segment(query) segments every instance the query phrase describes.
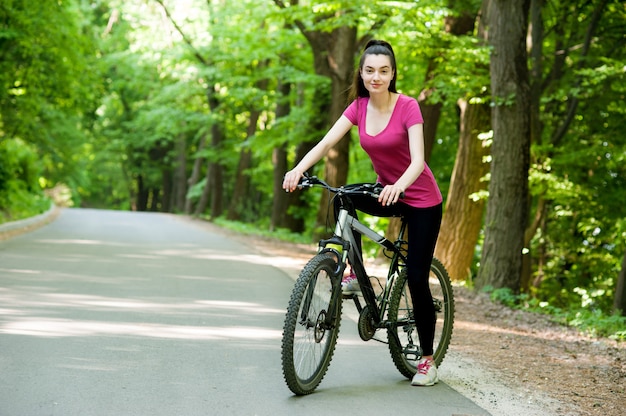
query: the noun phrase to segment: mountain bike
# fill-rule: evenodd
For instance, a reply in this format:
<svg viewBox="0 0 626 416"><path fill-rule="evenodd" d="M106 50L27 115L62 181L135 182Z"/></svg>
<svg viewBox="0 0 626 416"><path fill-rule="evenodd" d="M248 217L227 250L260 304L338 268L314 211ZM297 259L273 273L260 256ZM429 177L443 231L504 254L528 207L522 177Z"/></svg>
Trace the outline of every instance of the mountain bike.
<svg viewBox="0 0 626 416"><path fill-rule="evenodd" d="M339 198L339 210L334 232L331 238L320 240L318 253L306 264L296 281L290 298L284 323L281 353L283 374L288 387L295 395L304 395L312 393L322 381L330 364L335 349L341 322L342 303L344 299L353 300L359 315L357 326L361 340L368 341L374 339L388 344L389 352L396 367L403 376L411 379L416 372L417 364L423 354L419 344L411 298L407 283L406 260L407 253L406 222L402 221L397 239L393 242L361 222L350 213L350 196L360 194L377 198L384 187L379 184L361 184L333 187L317 177L305 175L297 187L301 189L320 187L332 192L335 198ZM447 351L452 334L454 317L454 302L452 286L448 273L440 261L433 257L429 281L437 318L434 347L434 358L436 365L440 365ZM381 246L390 263L386 279L370 278L365 268L362 254L358 248L353 231L358 233ZM348 263L357 277L361 293L348 295L342 293L341 280ZM378 283L375 288L372 280Z"/></svg>

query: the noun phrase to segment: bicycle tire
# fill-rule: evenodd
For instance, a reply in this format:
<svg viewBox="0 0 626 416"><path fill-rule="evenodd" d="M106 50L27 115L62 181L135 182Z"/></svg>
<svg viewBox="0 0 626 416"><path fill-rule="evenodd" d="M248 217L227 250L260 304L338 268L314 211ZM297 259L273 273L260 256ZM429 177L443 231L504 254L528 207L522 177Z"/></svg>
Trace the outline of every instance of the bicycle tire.
<svg viewBox="0 0 626 416"><path fill-rule="evenodd" d="M419 344L407 282L407 275L405 267L400 273L391 294L388 316L389 323L393 323L388 330L389 349L393 362L402 375L411 379L416 372L417 364L422 355L422 350ZM431 264L430 287L436 310L436 325L434 343L434 352L433 357L437 366L441 364L449 346L452 334L454 321L454 300L453 291L449 275L442 263L434 257ZM395 331L396 337L391 331Z"/></svg>
<svg viewBox="0 0 626 416"><path fill-rule="evenodd" d="M329 311L331 296L334 291L341 291L340 277L333 277L338 267L335 256L327 253L317 255L310 260L299 275L292 292L284 323L281 352L283 373L288 388L296 395L304 395L312 393L320 383L325 375L332 358L335 348L340 327L342 302L340 293L338 294L333 318L330 325L324 325L323 321Z"/></svg>

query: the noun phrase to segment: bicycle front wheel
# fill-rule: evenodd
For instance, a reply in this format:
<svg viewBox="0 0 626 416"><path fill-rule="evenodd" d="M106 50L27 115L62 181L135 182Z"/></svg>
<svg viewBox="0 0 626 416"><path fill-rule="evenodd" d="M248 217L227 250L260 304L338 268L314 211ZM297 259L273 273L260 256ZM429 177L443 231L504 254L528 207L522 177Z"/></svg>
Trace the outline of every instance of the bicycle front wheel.
<svg viewBox="0 0 626 416"><path fill-rule="evenodd" d="M284 378L290 390L297 395L311 394L322 380L328 368L335 348L340 325L342 300L339 293L335 298L334 306L331 300L334 291L341 291L340 278L333 277L338 267L335 256L328 254L318 254L308 262L297 280L291 296L283 328L282 351L282 363Z"/></svg>
<svg viewBox="0 0 626 416"><path fill-rule="evenodd" d="M392 291L390 302L388 317L391 326L388 331L389 347L393 362L402 375L410 379L416 372L417 363L422 356L422 349L419 344L419 340L416 328L412 302L407 283L407 276L406 269L402 269ZM436 365L440 365L447 351L452 335L454 316L454 302L452 286L448 273L442 263L438 259L433 258L430 271L429 283L436 314L436 321L434 341L434 358Z"/></svg>

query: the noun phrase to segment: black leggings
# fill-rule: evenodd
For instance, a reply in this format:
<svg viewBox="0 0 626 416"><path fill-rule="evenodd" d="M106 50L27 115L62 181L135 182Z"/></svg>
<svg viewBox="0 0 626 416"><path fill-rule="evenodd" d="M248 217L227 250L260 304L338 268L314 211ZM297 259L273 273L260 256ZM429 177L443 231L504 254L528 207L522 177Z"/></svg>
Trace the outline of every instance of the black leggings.
<svg viewBox="0 0 626 416"><path fill-rule="evenodd" d="M362 195L350 196L355 209L377 217L384 217L403 216L407 222L408 240L407 271L409 288L413 301L413 305L420 344L424 356L432 355L436 316L428 281L431 264L442 218L442 204L427 208L416 208L400 202L390 206L383 206L375 199L370 196ZM355 238L361 250L361 235L355 232ZM335 214L339 211L338 198L335 198ZM356 212L350 213L356 217Z"/></svg>

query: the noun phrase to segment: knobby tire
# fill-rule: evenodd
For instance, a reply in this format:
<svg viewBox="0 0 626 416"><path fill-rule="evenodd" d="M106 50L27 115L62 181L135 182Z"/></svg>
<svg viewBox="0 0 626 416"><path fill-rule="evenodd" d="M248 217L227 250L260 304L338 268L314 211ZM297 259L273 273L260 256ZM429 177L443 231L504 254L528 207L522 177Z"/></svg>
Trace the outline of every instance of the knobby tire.
<svg viewBox="0 0 626 416"><path fill-rule="evenodd" d="M325 318L331 313L330 306L331 295L335 291L341 292L340 277L335 275L338 267L335 256L327 253L317 255L310 260L301 272L295 284L289 303L284 323L282 343L282 362L283 374L287 385L292 392L297 395L304 395L312 393L320 383L325 375L334 353L340 326L342 301L339 293L330 324L324 323Z"/></svg>
<svg viewBox="0 0 626 416"><path fill-rule="evenodd" d="M389 322L398 324L390 326L388 332L389 348L392 359L397 369L406 377L411 379L416 372L417 363L423 354L420 346L408 287L406 269L402 268L392 290L388 315ZM437 319L434 342L434 358L436 365L440 365L447 351L451 339L454 319L454 303L453 292L450 278L443 264L437 259L433 257L429 282L431 291L435 305ZM394 331L400 340L400 345L393 333Z"/></svg>

